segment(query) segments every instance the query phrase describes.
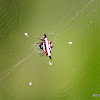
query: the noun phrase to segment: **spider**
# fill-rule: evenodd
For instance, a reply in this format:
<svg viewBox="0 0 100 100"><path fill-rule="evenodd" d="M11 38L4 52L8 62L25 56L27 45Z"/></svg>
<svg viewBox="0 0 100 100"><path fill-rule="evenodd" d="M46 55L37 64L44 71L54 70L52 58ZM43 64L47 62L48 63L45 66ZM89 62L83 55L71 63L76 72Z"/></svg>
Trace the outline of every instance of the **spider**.
<svg viewBox="0 0 100 100"><path fill-rule="evenodd" d="M43 41L36 44L39 44L40 49L44 51L41 53L42 57L45 53L47 57L48 55L50 59L52 59L51 56L51 50L53 47L51 43L53 42L51 41L49 41L46 35L47 34L44 34L44 38L40 39L41 38L37 38Z"/></svg>

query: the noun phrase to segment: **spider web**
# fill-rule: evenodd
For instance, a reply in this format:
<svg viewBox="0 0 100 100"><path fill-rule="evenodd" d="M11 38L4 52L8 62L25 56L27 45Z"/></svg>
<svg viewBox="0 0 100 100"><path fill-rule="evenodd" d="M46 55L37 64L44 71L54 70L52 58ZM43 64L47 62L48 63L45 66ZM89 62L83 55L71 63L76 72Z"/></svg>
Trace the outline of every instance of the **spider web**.
<svg viewBox="0 0 100 100"><path fill-rule="evenodd" d="M67 35L69 31L73 31L75 32L80 29L78 18L80 18L80 17L84 11L86 14L87 15L83 15L88 19L89 23L87 24L88 30L88 31L92 33L96 32L96 22L90 17L95 13L97 9L97 5L98 1L96 0L76 0L78 1L71 0L71 2L73 5L74 6L70 7L69 11L66 12L67 9L65 9L65 15L63 16L62 17L60 21L59 21L57 26L52 26L51 29L47 34L50 36L52 35L53 38L51 39L55 42L54 43L56 47L57 42L56 42L58 38L64 38L64 37L66 33ZM12 57L7 60L11 63L4 69L2 67L6 65L3 63L0 64L0 82L3 83L3 81L6 82L13 80L16 76L16 75L20 77L23 73L27 67L28 66L24 66L28 63L29 64L31 64L33 61L32 57L39 54L37 52L38 48L36 43L40 40L35 39L36 41L30 45L30 47L25 49L21 49L20 52L14 49L15 48L10 48L10 49L6 51L9 51L9 57L12 56L17 56L13 59ZM0 15L1 19L0 20L0 35L1 41L2 43L2 39L6 38L6 36L9 36L8 41L12 38L14 38L14 35L13 30L16 29L16 23L22 24L21 23L22 17L20 11L23 7L24 3L24 1L20 0L0 0L0 6L1 4L0 11L1 12ZM51 100L51 98L55 99L59 97L61 97L63 98L67 96L66 92L67 92L69 88L64 90L65 91L64 95L57 96L53 98L54 97L47 96L47 99L50 100ZM76 93L75 90L72 91L68 93L75 98L76 97ZM31 40L34 36L30 35L32 34L31 32L27 38ZM72 13L74 10L74 13L72 17L69 17ZM92 28L94 24L95 28L94 31ZM80 78L84 76L87 73L84 73ZM91 69L91 67L88 69L92 70L94 69L94 67ZM62 90L66 87L62 87L60 89ZM10 34L11 35L7 34L10 30ZM92 35L90 38L92 42ZM15 61L19 59L19 62L17 62ZM28 73L31 71L29 70L26 72ZM67 40L63 39L62 41L66 41ZM5 82L3 86L7 85L6 84ZM46 61L41 58L43 61L44 62ZM16 62L16 64L15 64L11 62ZM20 29L21 27L19 26L18 28ZM22 56L23 54L24 58L20 56ZM57 65L53 63L55 66ZM48 91L48 95L50 95L49 93ZM39 32L35 33L38 34ZM52 28L55 27L57 28ZM24 32L23 35L24 37ZM11 52L13 51L14 53ZM91 63L91 58L90 61ZM16 78L15 81L17 80ZM91 79L91 81L90 84L92 81ZM69 42L68 40L67 42ZM72 42L74 42L73 40ZM23 52L24 50L24 54ZM89 59L88 57L87 59ZM91 77L90 75L89 77ZM23 60L20 60L21 59ZM82 62L81 63L82 65Z"/></svg>

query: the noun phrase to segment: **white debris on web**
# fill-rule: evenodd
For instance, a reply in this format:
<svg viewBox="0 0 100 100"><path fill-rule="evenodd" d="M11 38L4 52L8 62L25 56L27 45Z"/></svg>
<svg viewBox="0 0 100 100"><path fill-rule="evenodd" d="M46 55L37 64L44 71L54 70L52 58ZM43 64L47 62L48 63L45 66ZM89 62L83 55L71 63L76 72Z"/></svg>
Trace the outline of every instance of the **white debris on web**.
<svg viewBox="0 0 100 100"><path fill-rule="evenodd" d="M49 60L49 65L53 65L52 64Z"/></svg>
<svg viewBox="0 0 100 100"><path fill-rule="evenodd" d="M28 37L29 37L27 33L23 34Z"/></svg>
<svg viewBox="0 0 100 100"><path fill-rule="evenodd" d="M30 82L29 85L32 85L32 82Z"/></svg>
<svg viewBox="0 0 100 100"><path fill-rule="evenodd" d="M92 22L92 21L91 20L91 22Z"/></svg>
<svg viewBox="0 0 100 100"><path fill-rule="evenodd" d="M69 42L69 44L72 44L72 42Z"/></svg>

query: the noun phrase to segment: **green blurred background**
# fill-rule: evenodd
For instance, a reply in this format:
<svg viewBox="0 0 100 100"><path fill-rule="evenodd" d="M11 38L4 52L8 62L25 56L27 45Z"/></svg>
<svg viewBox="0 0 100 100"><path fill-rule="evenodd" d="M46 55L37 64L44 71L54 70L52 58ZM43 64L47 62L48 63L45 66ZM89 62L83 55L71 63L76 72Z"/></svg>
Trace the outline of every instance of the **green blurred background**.
<svg viewBox="0 0 100 100"><path fill-rule="evenodd" d="M93 94L100 94L100 52L99 54L100 48L100 28L99 30L100 24L100 0L0 0L0 100L99 100L100 97L93 97ZM44 56L42 57L38 54L37 50L39 50L38 46L32 44L39 42L38 38L43 37L44 33L49 33L48 38L51 41L53 41L54 48L52 50L52 60L49 60L49 57ZM29 37L25 36L24 33L28 33ZM52 63L52 66L49 65L49 61ZM33 82L30 87L29 82ZM73 44L69 44L70 41Z"/></svg>

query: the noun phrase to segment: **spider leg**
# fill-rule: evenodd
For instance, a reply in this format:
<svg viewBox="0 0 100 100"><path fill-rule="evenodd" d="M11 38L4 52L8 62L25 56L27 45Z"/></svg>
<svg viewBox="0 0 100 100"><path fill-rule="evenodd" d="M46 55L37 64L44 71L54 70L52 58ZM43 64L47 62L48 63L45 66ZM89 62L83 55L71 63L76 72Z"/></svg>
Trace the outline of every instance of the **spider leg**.
<svg viewBox="0 0 100 100"><path fill-rule="evenodd" d="M35 44L40 44L42 42L39 42Z"/></svg>
<svg viewBox="0 0 100 100"><path fill-rule="evenodd" d="M45 53L44 53L40 56L44 56Z"/></svg>
<svg viewBox="0 0 100 100"><path fill-rule="evenodd" d="M43 53L37 53L40 54L42 56L44 56L45 52L41 52Z"/></svg>
<svg viewBox="0 0 100 100"><path fill-rule="evenodd" d="M44 55L46 53L44 51L40 54Z"/></svg>
<svg viewBox="0 0 100 100"><path fill-rule="evenodd" d="M43 41L43 39L37 38L39 39Z"/></svg>

